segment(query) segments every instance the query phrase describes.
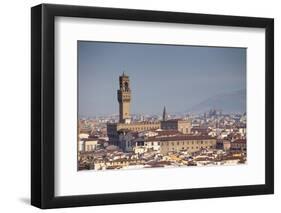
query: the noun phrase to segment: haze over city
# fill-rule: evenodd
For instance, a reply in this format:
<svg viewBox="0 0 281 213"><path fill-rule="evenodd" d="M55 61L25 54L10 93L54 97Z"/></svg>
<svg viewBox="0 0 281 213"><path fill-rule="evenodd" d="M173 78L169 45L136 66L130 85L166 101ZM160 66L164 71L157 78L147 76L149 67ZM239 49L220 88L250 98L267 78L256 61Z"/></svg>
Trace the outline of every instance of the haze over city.
<svg viewBox="0 0 281 213"><path fill-rule="evenodd" d="M186 112L189 110L199 109L202 102L206 107L226 108L222 111L233 111L245 112L246 104L246 48L226 48L210 47L163 45L138 44L83 41L78 41L78 66L79 88L79 115L88 116L95 116L118 113L118 107L116 95L116 91L119 87L118 82L118 77L124 72L130 76L132 96L132 114L137 113L160 114L165 104L169 112ZM215 106L213 103L221 103Z"/></svg>

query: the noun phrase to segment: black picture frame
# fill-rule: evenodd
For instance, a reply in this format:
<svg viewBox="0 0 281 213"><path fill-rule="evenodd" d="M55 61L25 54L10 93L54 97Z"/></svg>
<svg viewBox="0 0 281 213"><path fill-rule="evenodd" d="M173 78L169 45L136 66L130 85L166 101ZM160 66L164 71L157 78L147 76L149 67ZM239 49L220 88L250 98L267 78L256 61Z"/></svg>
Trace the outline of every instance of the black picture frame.
<svg viewBox="0 0 281 213"><path fill-rule="evenodd" d="M46 4L42 4L31 8L31 124L31 204L42 209L51 208L114 204L149 202L176 200L206 198L216 198L220 197L270 194L274 194L274 20L270 18L245 17L172 12L139 10L106 8L98 7L75 6ZM57 197L54 194L55 185L54 176L55 178L54 164L55 107L54 62L55 58L54 49L54 21L57 16L69 17L94 18L137 21L190 24L229 26L257 28L264 28L266 33L265 64L266 105L265 166L265 184L259 185L231 186L207 188L170 190L104 194L63 196Z"/></svg>

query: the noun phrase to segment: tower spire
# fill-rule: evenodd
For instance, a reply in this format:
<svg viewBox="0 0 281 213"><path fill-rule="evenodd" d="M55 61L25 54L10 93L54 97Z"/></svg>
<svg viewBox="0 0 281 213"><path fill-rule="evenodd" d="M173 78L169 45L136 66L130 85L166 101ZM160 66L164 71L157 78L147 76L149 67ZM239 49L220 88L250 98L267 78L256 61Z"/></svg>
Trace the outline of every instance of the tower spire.
<svg viewBox="0 0 281 213"><path fill-rule="evenodd" d="M167 120L166 107L164 105L163 113L162 120L165 121Z"/></svg>

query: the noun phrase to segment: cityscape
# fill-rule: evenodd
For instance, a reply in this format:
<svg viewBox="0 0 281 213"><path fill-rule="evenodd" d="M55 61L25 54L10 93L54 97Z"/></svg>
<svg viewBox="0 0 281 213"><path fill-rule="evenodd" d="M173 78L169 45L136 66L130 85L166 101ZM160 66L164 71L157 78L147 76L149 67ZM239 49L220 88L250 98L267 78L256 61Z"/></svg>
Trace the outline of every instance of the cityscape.
<svg viewBox="0 0 281 213"><path fill-rule="evenodd" d="M234 165L244 164L247 162L246 123L246 112L238 111L231 112L220 108L216 105L212 107L205 106L201 111L191 110L184 112L176 112L166 106L169 105L169 97L166 103L162 103L158 113L131 113L134 99L135 100L133 88L134 82L126 72L120 72L118 79L115 79L115 85L118 85L117 89L112 89L115 96L111 105L116 106L116 113L109 113L106 115L90 115L86 116L79 112L78 121L78 136L77 145L78 171L85 170L93 170L97 171L108 170L121 170L155 168L185 167L190 166L211 166Z"/></svg>
<svg viewBox="0 0 281 213"><path fill-rule="evenodd" d="M87 170L92 169L96 170L117 169L151 168L160 167L201 166L214 165L231 165L242 164L246 162L246 114L224 114L221 110L213 109L201 115L169 115L164 105L162 117L157 115L130 115L130 109L131 93L129 77L124 73L119 78L120 88L117 93L119 105L119 116L114 115L99 117L95 119L79 119L78 161L78 170Z"/></svg>

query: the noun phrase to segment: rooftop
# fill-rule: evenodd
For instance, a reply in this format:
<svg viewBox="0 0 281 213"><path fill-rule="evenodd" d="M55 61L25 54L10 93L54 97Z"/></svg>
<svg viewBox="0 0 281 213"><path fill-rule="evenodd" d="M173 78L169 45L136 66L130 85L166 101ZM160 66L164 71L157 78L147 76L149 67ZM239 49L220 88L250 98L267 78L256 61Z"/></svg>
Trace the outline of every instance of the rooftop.
<svg viewBox="0 0 281 213"><path fill-rule="evenodd" d="M186 135L182 134L184 135L180 135L168 137L160 137L154 136L156 137L150 137L144 140L147 141L170 141L187 140L205 140L216 139L216 138L209 136L204 136L198 135L200 136L190 135Z"/></svg>
<svg viewBox="0 0 281 213"><path fill-rule="evenodd" d="M246 143L246 140L244 139L238 139L232 142L233 143Z"/></svg>

